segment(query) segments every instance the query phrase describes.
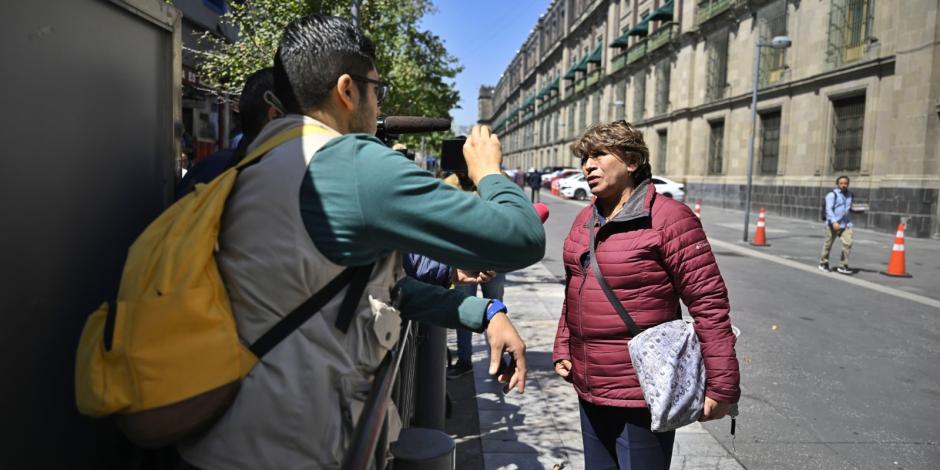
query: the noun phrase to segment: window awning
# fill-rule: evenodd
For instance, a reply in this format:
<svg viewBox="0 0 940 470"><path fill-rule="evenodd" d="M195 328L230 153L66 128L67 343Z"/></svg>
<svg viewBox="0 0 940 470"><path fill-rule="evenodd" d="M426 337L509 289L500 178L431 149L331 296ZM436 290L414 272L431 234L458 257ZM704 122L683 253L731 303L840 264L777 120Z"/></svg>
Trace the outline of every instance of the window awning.
<svg viewBox="0 0 940 470"><path fill-rule="evenodd" d="M673 2L669 1L653 12L648 19L652 21L669 21L673 20L673 13L674 9Z"/></svg>
<svg viewBox="0 0 940 470"><path fill-rule="evenodd" d="M623 48L629 46L629 30L622 34L609 44L609 47Z"/></svg>
<svg viewBox="0 0 940 470"><path fill-rule="evenodd" d="M632 36L646 36L648 33L648 27L649 19L647 18L637 24L630 29L627 33L627 35Z"/></svg>
<svg viewBox="0 0 940 470"><path fill-rule="evenodd" d="M545 85L539 92L536 96L537 99L541 99L546 96L549 95L552 90L557 90L559 86L559 78L555 78L555 79Z"/></svg>
<svg viewBox="0 0 940 470"><path fill-rule="evenodd" d="M586 56L579 61L573 64L565 74L564 77L566 79L573 79L577 76L574 74L578 71L587 71L587 62L588 56Z"/></svg>
<svg viewBox="0 0 940 470"><path fill-rule="evenodd" d="M599 43L588 57L586 62L600 63L602 60L602 43Z"/></svg>
<svg viewBox="0 0 940 470"><path fill-rule="evenodd" d="M534 104L536 98L536 94L533 94L527 98L523 103L520 109L523 110Z"/></svg>

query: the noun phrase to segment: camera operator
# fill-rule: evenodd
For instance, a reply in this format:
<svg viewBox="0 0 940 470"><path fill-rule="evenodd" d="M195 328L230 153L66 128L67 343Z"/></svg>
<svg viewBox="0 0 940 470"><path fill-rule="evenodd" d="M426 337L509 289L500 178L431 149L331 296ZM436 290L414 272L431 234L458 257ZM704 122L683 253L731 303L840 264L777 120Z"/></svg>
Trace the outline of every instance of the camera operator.
<svg viewBox="0 0 940 470"><path fill-rule="evenodd" d="M374 138L379 106L389 89L375 68L374 44L346 20L313 14L290 24L284 33L275 60L275 92L288 115L269 123L250 147L254 148L289 129L304 126L304 135L277 146L257 163L242 170L230 196L222 219L217 258L243 341L250 343L347 267L374 265L353 320L345 333L334 326L342 294L272 349L249 373L231 407L205 435L178 447L186 462L199 468L333 468L339 465L371 384L372 376L399 335L399 310L404 318L451 328L487 331L491 348L490 374L496 373L503 350L513 355L515 366L506 372L507 389L525 390L525 345L499 304L405 277L397 251L420 254L467 270L515 270L539 261L544 254L545 234L538 217L519 188L500 174L500 141L484 127L475 127L464 147L470 177L479 189L479 198L451 188Z"/></svg>

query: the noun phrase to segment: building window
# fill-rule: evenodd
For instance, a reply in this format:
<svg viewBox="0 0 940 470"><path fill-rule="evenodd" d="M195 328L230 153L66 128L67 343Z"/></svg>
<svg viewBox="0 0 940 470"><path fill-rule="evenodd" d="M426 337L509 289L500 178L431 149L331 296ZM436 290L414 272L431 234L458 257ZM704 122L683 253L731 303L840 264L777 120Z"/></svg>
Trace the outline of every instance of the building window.
<svg viewBox="0 0 940 470"><path fill-rule="evenodd" d="M658 143L657 148L657 165L656 163L655 171L661 175L666 175L666 169L667 147L668 142L667 137L667 131L664 129L657 132Z"/></svg>
<svg viewBox="0 0 940 470"><path fill-rule="evenodd" d="M616 120L620 120L625 119L625 113L627 90L627 82L626 80L621 84L617 84L614 86L615 92L615 99L612 105L615 109L614 114Z"/></svg>
<svg viewBox="0 0 940 470"><path fill-rule="evenodd" d="M773 37L787 35L787 11L786 0L776 0L758 12L759 31L761 40L766 43L770 42ZM780 80L786 67L785 58L786 48L761 47L760 52L761 56L760 63L760 86L766 86Z"/></svg>
<svg viewBox="0 0 940 470"><path fill-rule="evenodd" d="M601 108L601 94L598 90L592 97L592 120L591 125L597 125L601 120Z"/></svg>
<svg viewBox="0 0 940 470"><path fill-rule="evenodd" d="M832 68L861 59L864 55L865 44L871 36L870 26L872 14L873 0L832 0L830 8L827 43L827 62Z"/></svg>
<svg viewBox="0 0 940 470"><path fill-rule="evenodd" d="M708 161L708 175L719 175L723 174L723 148L724 126L724 121L719 121L709 122L710 130L709 138Z"/></svg>
<svg viewBox="0 0 940 470"><path fill-rule="evenodd" d="M646 76L645 71L640 71L634 78L634 92L633 115L633 121L642 121L645 113L645 96L646 92L645 88L646 82Z"/></svg>
<svg viewBox="0 0 940 470"><path fill-rule="evenodd" d="M707 62L706 101L708 102L717 100L724 97L727 84L728 31L721 31L709 37L706 41Z"/></svg>
<svg viewBox="0 0 940 470"><path fill-rule="evenodd" d="M763 175L776 175L778 170L780 131L781 113L778 111L775 112L760 114L761 129L760 134L760 173Z"/></svg>
<svg viewBox="0 0 940 470"><path fill-rule="evenodd" d="M669 59L663 59L656 65L656 87L654 111L657 115L667 112L669 103L670 71L671 68Z"/></svg>
<svg viewBox="0 0 940 470"><path fill-rule="evenodd" d="M832 172L856 172L860 170L865 108L865 95L833 101L833 113L834 119Z"/></svg>

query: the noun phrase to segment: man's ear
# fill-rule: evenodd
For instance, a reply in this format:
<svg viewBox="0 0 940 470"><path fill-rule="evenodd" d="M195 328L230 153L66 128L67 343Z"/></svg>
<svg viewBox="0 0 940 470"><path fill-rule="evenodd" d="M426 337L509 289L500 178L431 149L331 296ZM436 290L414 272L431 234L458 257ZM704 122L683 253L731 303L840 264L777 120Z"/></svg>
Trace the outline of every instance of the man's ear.
<svg viewBox="0 0 940 470"><path fill-rule="evenodd" d="M269 105L267 112L266 119L267 117L267 122L283 117L283 113L275 107L270 107Z"/></svg>
<svg viewBox="0 0 940 470"><path fill-rule="evenodd" d="M342 74L337 80L334 90L338 103L347 111L353 111L358 100L358 90L354 81L348 74Z"/></svg>

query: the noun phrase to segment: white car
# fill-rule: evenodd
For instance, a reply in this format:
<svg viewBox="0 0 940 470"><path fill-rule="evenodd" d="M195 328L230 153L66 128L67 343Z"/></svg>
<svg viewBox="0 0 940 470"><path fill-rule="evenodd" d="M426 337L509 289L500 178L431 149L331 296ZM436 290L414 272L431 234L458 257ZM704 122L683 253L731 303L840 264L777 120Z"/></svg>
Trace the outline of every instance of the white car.
<svg viewBox="0 0 940 470"><path fill-rule="evenodd" d="M591 195L590 187L585 180L583 175L578 175L559 182L559 190L563 196L570 199L583 200L588 200ZM679 201L684 201L685 198L684 185L660 176L653 176L652 181L656 189L656 192L667 197L673 198Z"/></svg>

